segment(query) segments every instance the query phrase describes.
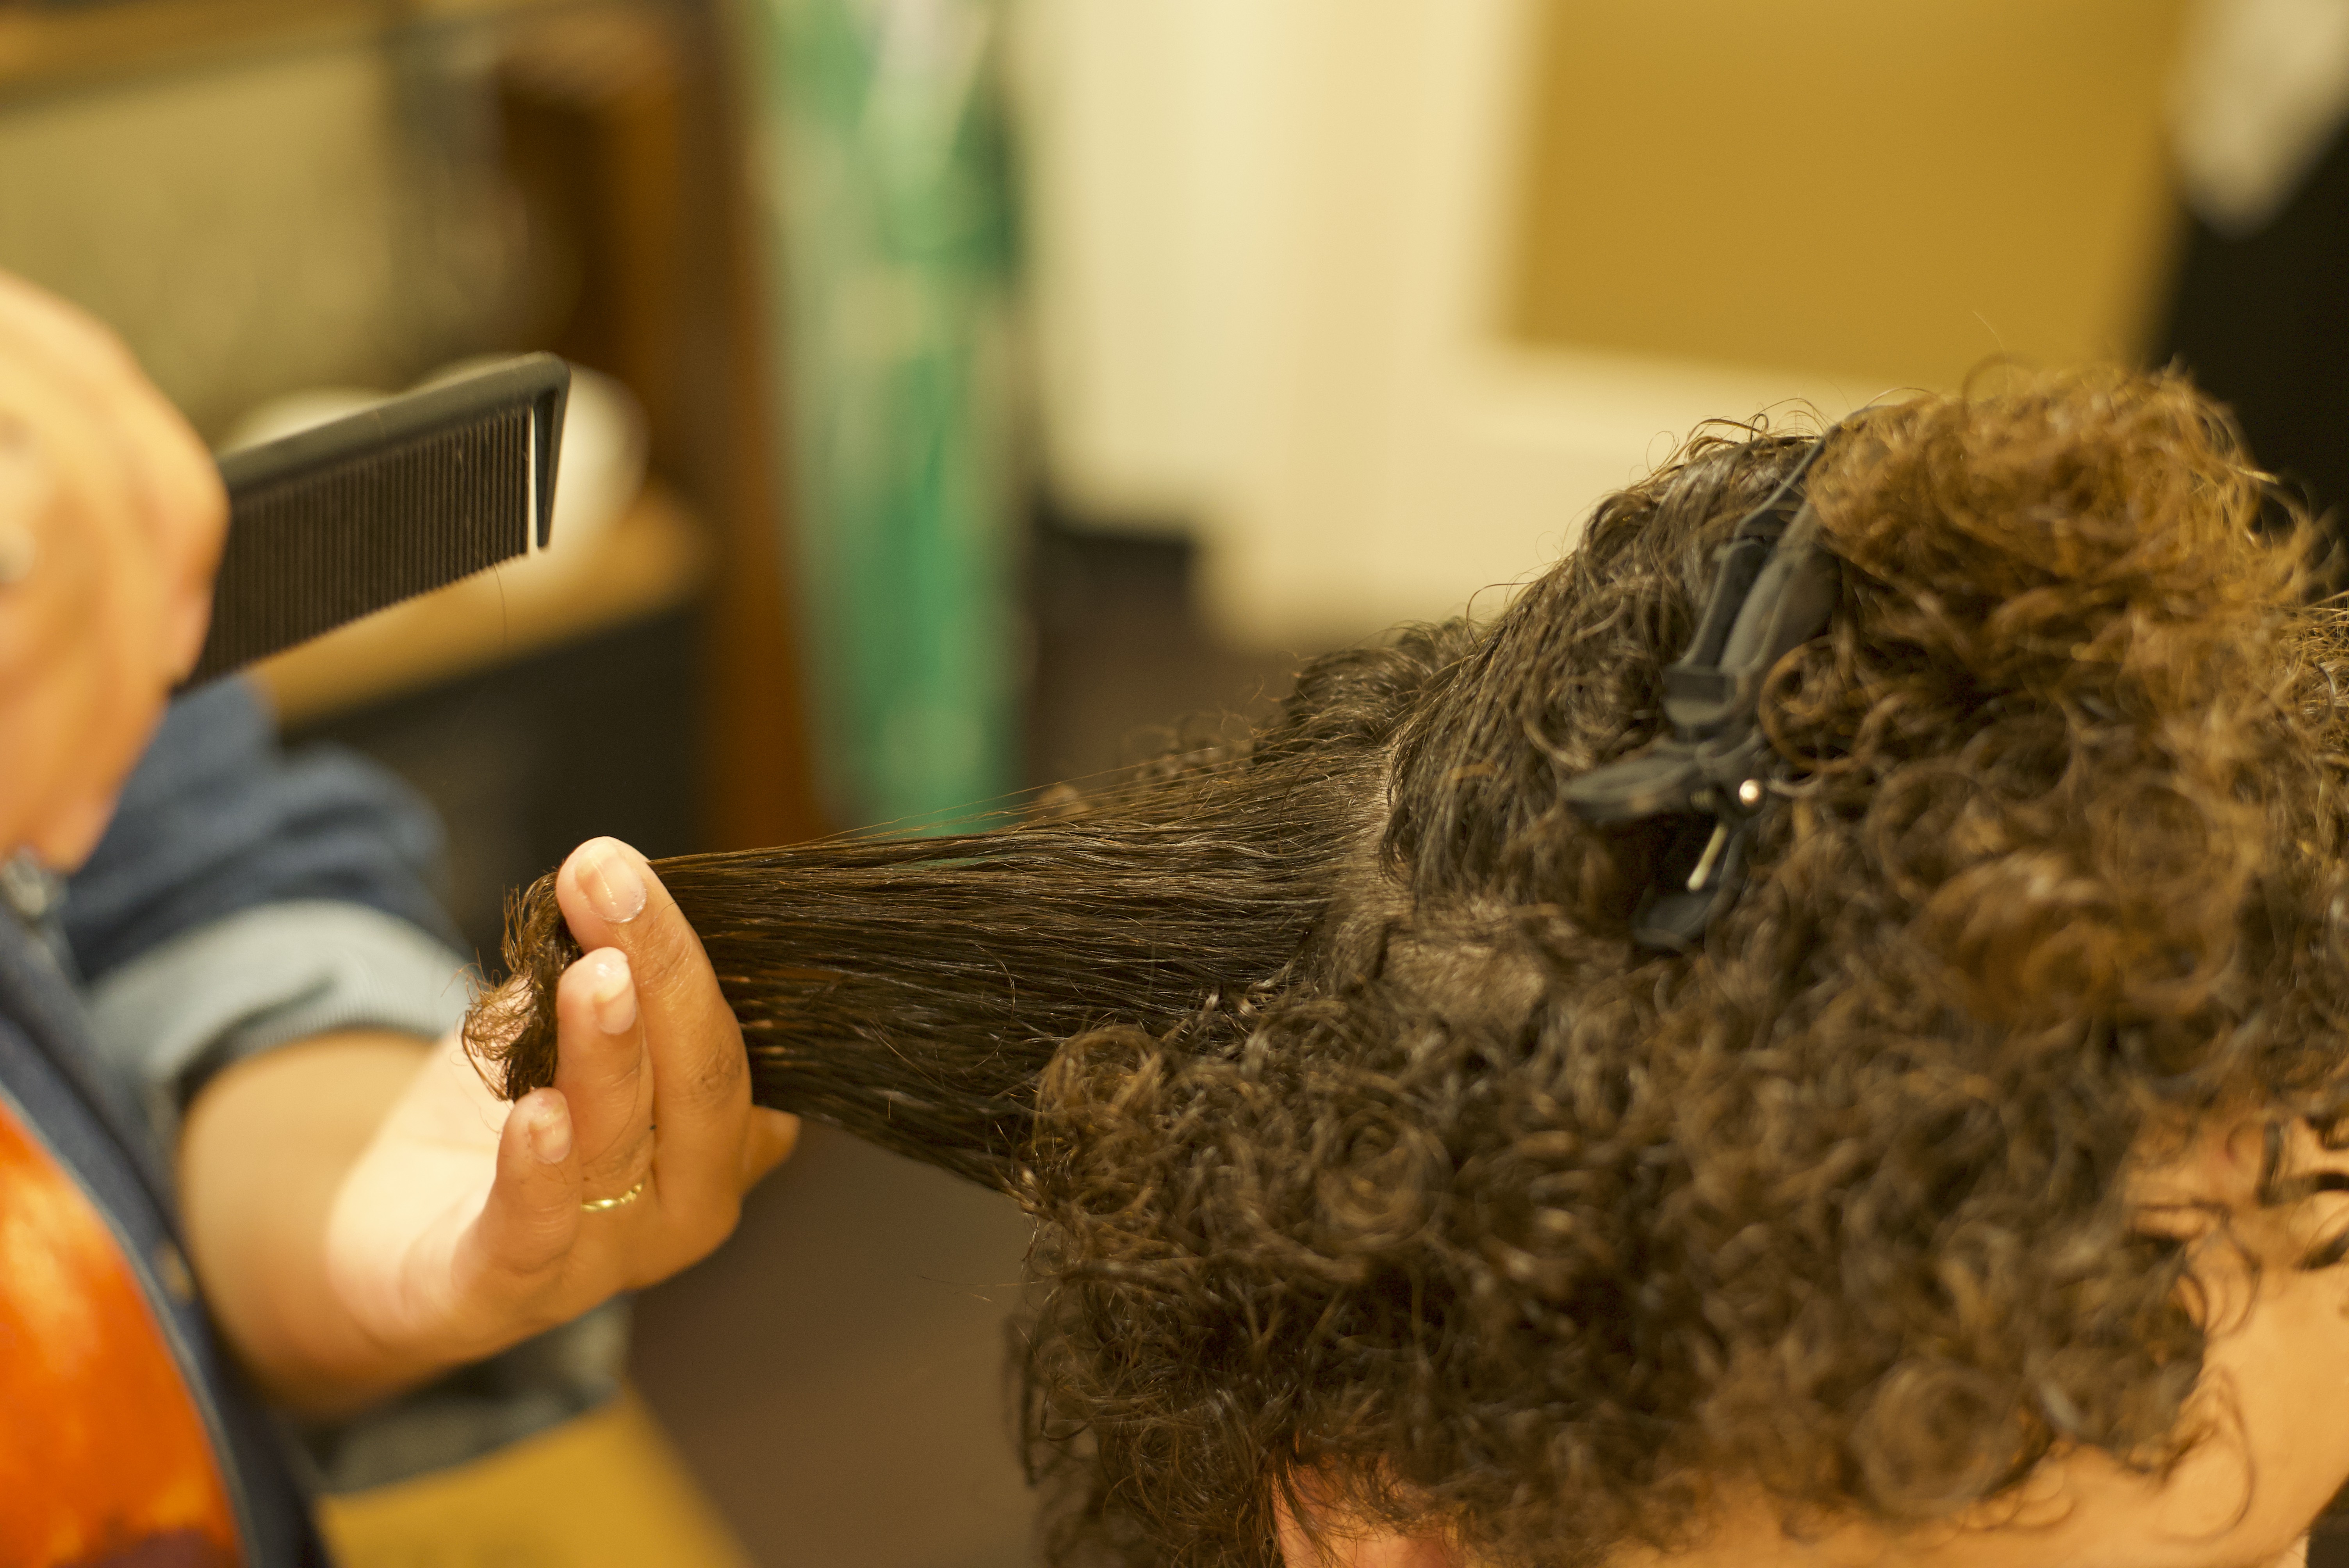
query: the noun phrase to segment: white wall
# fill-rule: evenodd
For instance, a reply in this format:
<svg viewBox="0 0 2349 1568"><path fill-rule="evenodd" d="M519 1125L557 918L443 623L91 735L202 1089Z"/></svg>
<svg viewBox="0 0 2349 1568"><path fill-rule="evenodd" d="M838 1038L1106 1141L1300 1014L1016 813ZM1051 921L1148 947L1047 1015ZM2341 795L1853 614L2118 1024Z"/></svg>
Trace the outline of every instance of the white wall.
<svg viewBox="0 0 2349 1568"><path fill-rule="evenodd" d="M1208 608L1225 634L1244 644L1301 646L1358 637L1394 621L1450 614L1489 585L1520 581L1570 544L1593 499L1643 471L1701 420L1808 397L1832 417L1876 391L1793 376L1622 356L1526 352L1503 341L1497 325L1533 11L1528 0L1019 0L1018 76L1027 112L1033 293L1047 471L1081 514L1153 526L1187 519L1204 543Z"/></svg>

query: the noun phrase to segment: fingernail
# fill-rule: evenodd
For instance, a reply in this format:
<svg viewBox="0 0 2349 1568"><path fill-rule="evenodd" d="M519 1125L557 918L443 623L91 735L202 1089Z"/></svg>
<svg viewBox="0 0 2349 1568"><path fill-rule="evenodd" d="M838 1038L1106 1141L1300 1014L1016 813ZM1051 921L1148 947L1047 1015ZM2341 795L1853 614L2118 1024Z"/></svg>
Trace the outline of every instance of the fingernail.
<svg viewBox="0 0 2349 1568"><path fill-rule="evenodd" d="M564 1161L571 1150L572 1130L565 1104L560 1099L549 1098L533 1109L526 1132L533 1154L543 1163L555 1164Z"/></svg>
<svg viewBox="0 0 2349 1568"><path fill-rule="evenodd" d="M589 851L578 867L577 881L595 913L615 924L627 922L642 911L646 901L646 889L641 877L633 866L614 849L599 845Z"/></svg>
<svg viewBox="0 0 2349 1568"><path fill-rule="evenodd" d="M608 950L597 955L600 961L598 976L591 993L592 1008L599 1029L607 1036L620 1035L632 1027L638 1012L632 982L632 975L625 954L614 950Z"/></svg>

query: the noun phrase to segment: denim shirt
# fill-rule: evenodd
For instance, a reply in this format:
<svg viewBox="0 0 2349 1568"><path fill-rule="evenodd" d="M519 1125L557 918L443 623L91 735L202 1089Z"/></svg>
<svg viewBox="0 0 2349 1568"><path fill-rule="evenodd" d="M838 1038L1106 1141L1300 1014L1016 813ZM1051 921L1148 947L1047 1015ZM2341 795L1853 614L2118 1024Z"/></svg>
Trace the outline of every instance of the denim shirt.
<svg viewBox="0 0 2349 1568"><path fill-rule="evenodd" d="M314 1528L289 1448L221 1353L195 1294L167 1200L161 1171L129 1097L108 1080L73 984L40 935L16 920L0 917L0 1106L28 1129L103 1217L203 1423L249 1568L304 1568L330 1561ZM10 1412L10 1422L37 1425L64 1414L36 1409ZM10 1347L17 1354L40 1357L50 1353L38 1343ZM0 1280L0 1291L22 1286Z"/></svg>
<svg viewBox="0 0 2349 1568"><path fill-rule="evenodd" d="M104 1217L210 1436L248 1562L259 1568L326 1562L305 1501L304 1460L221 1354L194 1291L174 1225L168 1152L181 1111L213 1072L241 1057L332 1029L369 1026L437 1037L460 1014L466 996L452 931L429 891L440 841L432 815L398 781L355 758L328 753L290 760L278 752L271 722L249 686L227 681L175 703L125 789L108 835L85 867L60 886L16 865L5 884L15 916L0 911L0 1098Z"/></svg>

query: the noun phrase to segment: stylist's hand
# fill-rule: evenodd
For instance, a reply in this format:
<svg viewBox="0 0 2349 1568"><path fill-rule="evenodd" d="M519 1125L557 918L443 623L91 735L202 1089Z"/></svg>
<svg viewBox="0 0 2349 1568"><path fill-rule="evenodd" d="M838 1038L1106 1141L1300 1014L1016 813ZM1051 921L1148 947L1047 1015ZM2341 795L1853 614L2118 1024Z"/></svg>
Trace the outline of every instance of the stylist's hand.
<svg viewBox="0 0 2349 1568"><path fill-rule="evenodd" d="M0 273L0 856L28 846L49 866L66 870L84 861L102 832L119 787L157 723L171 686L191 667L202 647L227 510L216 468L188 424L148 381L119 340L88 315L12 276Z"/></svg>
<svg viewBox="0 0 2349 1568"><path fill-rule="evenodd" d="M733 1230L743 1192L790 1152L797 1119L752 1106L742 1038L696 936L636 851L606 838L575 851L558 875L559 903L585 952L558 986L559 1063L555 1084L508 1106L493 1098L453 1037L418 1059L378 1037L381 1068L370 1068L366 1037L324 1043L309 1062L285 1051L248 1065L269 1078L231 1091L221 1112L191 1119L191 1155L218 1171L270 1126L317 1128L322 1150L333 1145L331 1101L347 1097L375 1133L355 1162L334 1167L305 1221L294 1140L279 1135L274 1176L259 1165L244 1172L243 1195L223 1181L190 1184L200 1272L240 1352L280 1399L326 1413L502 1348L627 1290L659 1281L709 1253ZM361 1105L372 1072L379 1085L406 1079L388 1115ZM259 1102L274 1080L285 1103Z"/></svg>

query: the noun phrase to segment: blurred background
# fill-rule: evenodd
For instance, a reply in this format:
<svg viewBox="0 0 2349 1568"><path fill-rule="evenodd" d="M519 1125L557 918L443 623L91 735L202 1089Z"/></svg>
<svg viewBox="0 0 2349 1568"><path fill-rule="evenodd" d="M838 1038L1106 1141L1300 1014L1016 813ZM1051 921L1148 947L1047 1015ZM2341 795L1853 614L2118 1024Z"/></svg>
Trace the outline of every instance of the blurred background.
<svg viewBox="0 0 2349 1568"><path fill-rule="evenodd" d="M2180 362L2238 408L2259 455L2323 508L2349 493L2349 0L11 0L0 5L0 262L105 316L216 445L295 429L481 354L546 347L580 365L551 553L354 625L264 670L291 738L353 745L390 764L440 806L450 833L450 906L487 954L504 894L598 831L661 853L775 842L864 823L939 826L1019 789L1112 769L1277 701L1297 656L1467 608L1485 614L1570 544L1594 498L1647 470L1705 418L1828 418L1895 388L1953 387L1989 360ZM1009 1568L1035 1560L1001 1371L1026 1233L1009 1203L814 1129L717 1259L637 1301L630 1394L598 1418L545 1430L455 1475L381 1474L334 1505L353 1563L721 1562L891 1568Z"/></svg>

